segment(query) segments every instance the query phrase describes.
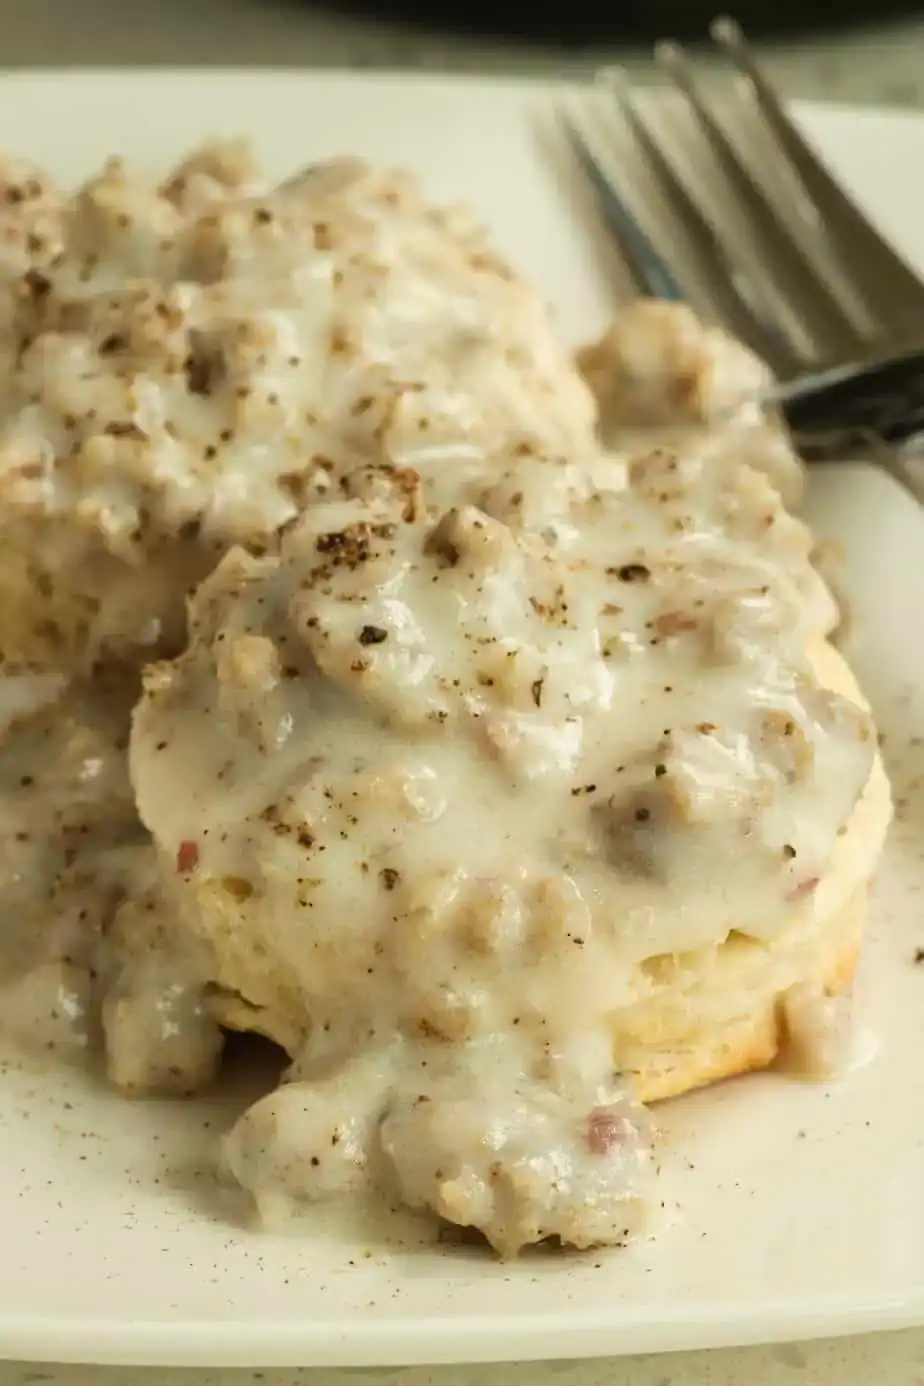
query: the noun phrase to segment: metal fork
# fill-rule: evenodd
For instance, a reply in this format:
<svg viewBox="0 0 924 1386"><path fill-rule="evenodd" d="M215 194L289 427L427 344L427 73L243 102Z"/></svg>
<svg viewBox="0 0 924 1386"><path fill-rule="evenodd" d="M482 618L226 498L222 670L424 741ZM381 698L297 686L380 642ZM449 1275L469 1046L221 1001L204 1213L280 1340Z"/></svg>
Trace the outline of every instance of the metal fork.
<svg viewBox="0 0 924 1386"><path fill-rule="evenodd" d="M672 136L617 71L600 73L588 97L563 112L566 133L640 293L705 305L766 360L780 381L772 396L810 457L831 457L861 443L908 481L892 447L924 431L924 282L878 232L801 133L763 73L737 23L720 18L709 33L737 80L721 102L711 99L684 50L675 43L660 43L655 55L679 102L676 112L708 157L720 198L684 173L684 150L677 122ZM647 195L627 170L633 161L647 178ZM720 211L731 208L738 227L727 225ZM752 137L748 154L741 134Z"/></svg>

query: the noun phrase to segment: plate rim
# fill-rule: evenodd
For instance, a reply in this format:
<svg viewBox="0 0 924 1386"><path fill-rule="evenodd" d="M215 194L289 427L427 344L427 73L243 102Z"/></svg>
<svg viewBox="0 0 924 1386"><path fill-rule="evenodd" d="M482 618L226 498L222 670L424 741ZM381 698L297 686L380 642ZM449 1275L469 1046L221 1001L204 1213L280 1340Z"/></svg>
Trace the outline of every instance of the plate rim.
<svg viewBox="0 0 924 1386"><path fill-rule="evenodd" d="M847 1296L835 1296L796 1310L790 1303L760 1308L759 1326L748 1330L754 1312L741 1305L717 1312L722 1324L700 1320L694 1312L650 1312L620 1325L618 1348L605 1341L613 1326L601 1310L564 1309L557 1316L540 1318L524 1313L503 1318L427 1316L406 1323L366 1317L355 1321L199 1319L104 1320L81 1316L51 1318L0 1314L0 1360L164 1367L246 1367L438 1365L568 1358L574 1359L805 1340L913 1327L924 1323L924 1286L907 1295L883 1297L859 1307ZM49 83L59 86L130 81L146 86L272 82L296 87L347 86L415 88L422 92L485 87L550 95L581 84L531 75L462 72L436 73L401 67L376 69L221 66L167 66L116 65L99 67L0 69L3 86ZM835 100L798 98L788 103L811 131L812 120L832 117L841 124L896 124L919 130L924 149L924 110ZM664 1347L665 1317L671 1332L683 1339Z"/></svg>

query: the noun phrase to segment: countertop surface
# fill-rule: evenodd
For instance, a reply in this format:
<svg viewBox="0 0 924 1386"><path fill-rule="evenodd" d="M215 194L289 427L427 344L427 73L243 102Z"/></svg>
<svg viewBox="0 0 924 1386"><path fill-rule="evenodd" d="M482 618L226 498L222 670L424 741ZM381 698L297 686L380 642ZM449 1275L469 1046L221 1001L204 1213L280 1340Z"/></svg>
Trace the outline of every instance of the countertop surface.
<svg viewBox="0 0 924 1386"><path fill-rule="evenodd" d="M580 53L524 50L514 45L434 35L418 29L333 15L296 0L84 0L0 0L3 66L10 67L88 67L124 64L333 66L351 68L395 67L533 75L577 76L616 61L643 73L648 64L644 51L616 46L584 48ZM610 1361L461 1368L424 1368L382 1371L222 1372L0 1364L0 1386L269 1386L801 1386L924 1386L924 1330L830 1342ZM924 105L924 13L921 17L765 48L769 68L788 94L810 98L916 107Z"/></svg>
<svg viewBox="0 0 924 1386"><path fill-rule="evenodd" d="M406 26L352 18L325 11L306 0L114 0L0 0L0 31L4 36L0 61L5 66L92 66L135 63L379 67L383 66L510 73L576 75L610 62L625 63L636 70L646 67L645 53L619 46L587 47L579 53L525 50L519 45L440 36ZM797 96L909 106L924 105L924 11L920 18L845 30L837 35L769 46L765 51L770 69L788 92Z"/></svg>
<svg viewBox="0 0 924 1386"><path fill-rule="evenodd" d="M759 1348L583 1362L373 1370L230 1370L226 1371L72 1367L14 1363L0 1364L0 1386L924 1386L924 1332L907 1332L803 1345L788 1344Z"/></svg>

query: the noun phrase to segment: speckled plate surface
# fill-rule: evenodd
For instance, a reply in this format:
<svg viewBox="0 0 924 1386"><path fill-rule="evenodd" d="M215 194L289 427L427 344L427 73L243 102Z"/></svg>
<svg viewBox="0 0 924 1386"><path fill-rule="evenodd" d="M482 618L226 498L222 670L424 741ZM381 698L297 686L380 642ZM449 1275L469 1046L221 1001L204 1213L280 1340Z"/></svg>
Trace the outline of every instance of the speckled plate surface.
<svg viewBox="0 0 924 1386"><path fill-rule="evenodd" d="M244 1229L218 1200L210 1171L213 1139L245 1101L233 1084L209 1102L130 1104L55 1062L0 1069L0 1356L48 1360L227 1365L351 1365L568 1357L788 1339L924 1322L924 974L913 958L924 939L924 556L924 513L889 480L859 465L818 476L811 504L821 530L845 545L853 618L853 659L875 704L898 794L899 814L878 887L861 991L877 1050L869 1063L833 1087L801 1085L775 1075L744 1080L675 1104L664 1115L670 1136L664 1199L682 1209L675 1225L652 1243L602 1257L531 1257L502 1266L473 1249L428 1245L413 1228L371 1230L317 1218L297 1235L264 1235ZM615 279L586 207L535 139L534 116L545 94L531 85L251 73L181 73L16 76L0 81L0 119L6 138L74 179L116 147L141 160L161 163L204 134L244 130L279 174L318 155L351 151L419 167L434 195L470 199L492 224L501 242L554 299L566 334L576 339L601 327L612 305ZM805 107L809 129L902 246L924 265L924 193L909 172L924 165L924 119Z"/></svg>

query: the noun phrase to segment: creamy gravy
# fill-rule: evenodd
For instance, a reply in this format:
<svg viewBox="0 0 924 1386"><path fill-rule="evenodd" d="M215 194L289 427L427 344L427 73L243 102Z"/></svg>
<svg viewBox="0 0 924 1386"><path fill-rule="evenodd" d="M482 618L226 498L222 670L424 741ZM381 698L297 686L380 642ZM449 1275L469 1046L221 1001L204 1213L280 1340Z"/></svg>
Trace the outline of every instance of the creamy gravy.
<svg viewBox="0 0 924 1386"><path fill-rule="evenodd" d="M0 1030L31 1042L85 1046L96 1036L96 978L102 934L125 890L134 884L137 851L150 855L127 774L126 751L130 710L137 692L135 682L119 679L74 685L56 701L47 702L47 679L16 674L19 714L25 708L24 685L32 685L32 715L9 721L0 740L0 914L4 923L0 956Z"/></svg>
<svg viewBox="0 0 924 1386"><path fill-rule="evenodd" d="M181 646L184 595L234 542L261 553L274 544L277 530L367 457L444 474L450 493L465 470L534 437L570 456L585 447L595 412L591 395L559 346L539 297L515 278L465 212L434 210L422 200L412 180L345 159L311 169L276 188L263 187L236 145L195 156L157 188L131 177L117 160L71 197L19 166L0 172L0 286L6 278L8 318L0 347L8 362L0 405L0 531L5 559L0 580L0 644L8 657L85 670L101 653L133 658Z"/></svg>
<svg viewBox="0 0 924 1386"><path fill-rule="evenodd" d="M664 958L705 958L732 935L770 941L803 916L872 766L875 742L867 715L819 685L807 653L836 619L805 528L783 508L797 497L802 473L779 427L752 402L767 377L748 352L675 306L639 303L578 359L594 394L558 347L545 310L464 215L429 209L411 182L341 160L267 191L239 148L197 154L157 190L134 183L116 163L70 199L24 169L7 170L3 231L11 379L0 412L0 521L11 556L0 581L0 637L10 669L2 702L7 997L12 1028L103 1037L111 1078L127 1091L193 1091L215 1073L225 1024L269 1034L292 1056L285 1083L243 1117L224 1142L223 1163L268 1219L294 1203L378 1192L482 1232L503 1255L550 1236L577 1247L625 1241L642 1224L654 1167L649 1116L633 1095L633 1063L613 1037L648 998ZM204 578L190 606L187 652L147 668L125 775L128 698L66 685L105 653L130 665L183 644L185 589ZM825 1042L815 1009L791 993L790 1028L817 1057Z"/></svg>

